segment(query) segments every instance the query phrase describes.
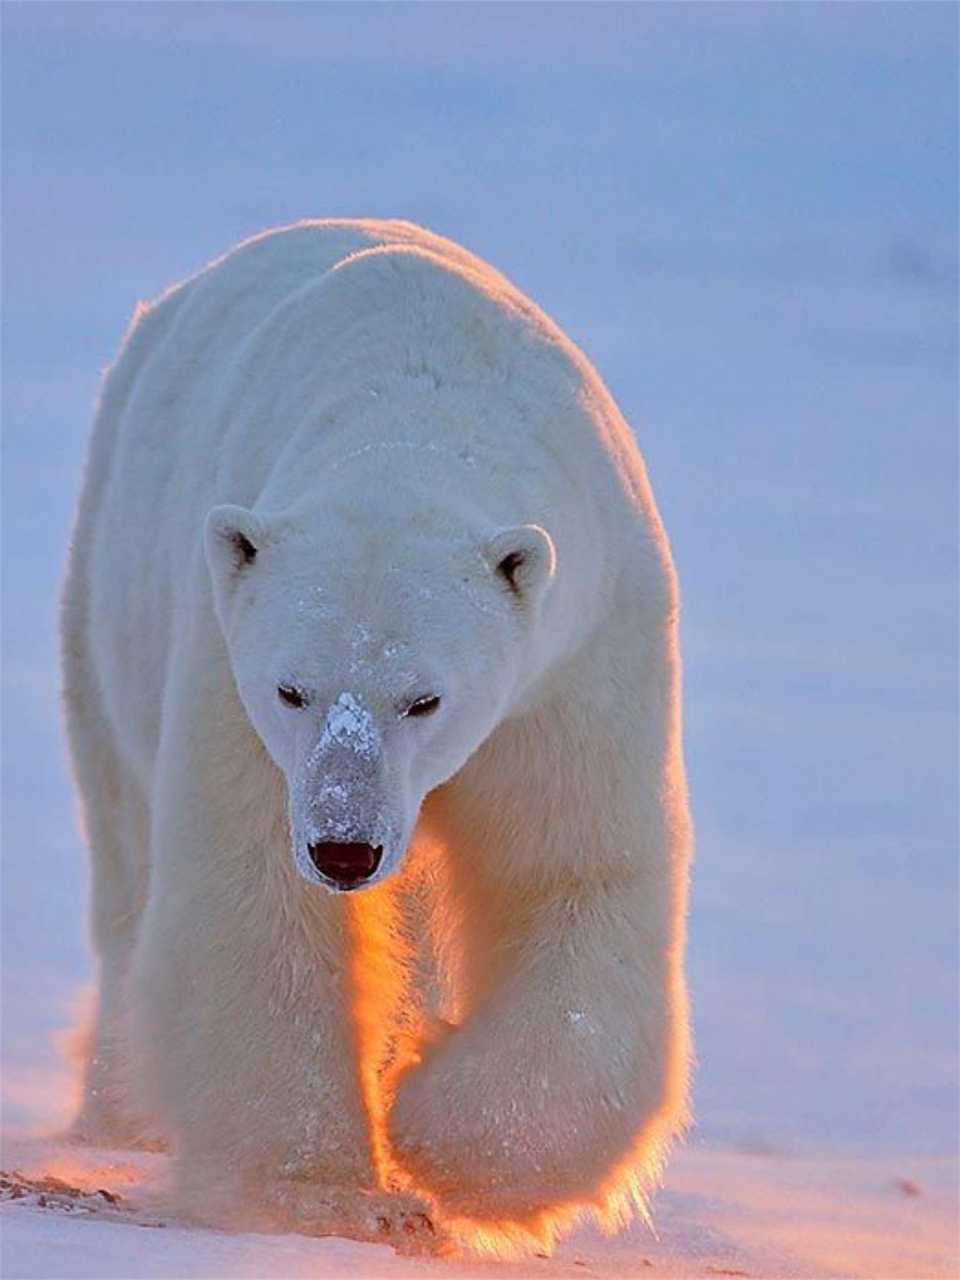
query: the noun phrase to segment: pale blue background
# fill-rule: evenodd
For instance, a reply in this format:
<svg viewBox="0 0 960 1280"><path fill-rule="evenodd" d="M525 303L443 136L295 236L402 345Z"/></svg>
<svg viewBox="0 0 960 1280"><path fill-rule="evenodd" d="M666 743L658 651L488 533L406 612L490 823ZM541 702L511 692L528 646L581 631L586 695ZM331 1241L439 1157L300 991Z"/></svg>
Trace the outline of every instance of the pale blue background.
<svg viewBox="0 0 960 1280"><path fill-rule="evenodd" d="M400 216L423 222L487 257L544 306L590 354L639 434L683 577L689 767L700 839L689 937L699 1052L699 1140L774 1147L951 1151L957 1143L957 680L957 11L952 4L578 5L5 4L3 11L4 836L3 933L4 1056L10 1069L48 1062L72 987L89 973L83 926L85 877L58 721L54 623L58 583L100 369L112 358L133 306L257 229L306 216Z"/></svg>

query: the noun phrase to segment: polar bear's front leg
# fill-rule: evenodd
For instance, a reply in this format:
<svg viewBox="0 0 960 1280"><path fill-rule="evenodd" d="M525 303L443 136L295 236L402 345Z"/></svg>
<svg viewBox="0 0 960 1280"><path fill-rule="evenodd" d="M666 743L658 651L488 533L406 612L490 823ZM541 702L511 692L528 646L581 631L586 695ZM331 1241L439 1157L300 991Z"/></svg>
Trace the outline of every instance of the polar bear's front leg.
<svg viewBox="0 0 960 1280"><path fill-rule="evenodd" d="M670 928L669 887L664 876L652 884L637 876L610 881L600 876L556 886L548 899L505 894L499 903L484 902L480 913L502 921L496 938L491 938L472 1008L464 1022L402 1079L390 1120L395 1153L416 1184L437 1196L446 1214L475 1221L528 1224L534 1228L560 1206L605 1207L629 1184L647 1187L657 1174L653 1166L662 1147L685 1121L686 1027L683 989Z"/></svg>
<svg viewBox="0 0 960 1280"><path fill-rule="evenodd" d="M226 680L214 685L187 670L181 677L166 717L155 791L149 899L133 967L128 1015L135 1090L144 1109L158 1116L173 1139L182 1198L193 1212L228 1219L231 1202L267 1203L279 1184L372 1190L378 1184L353 1023L347 903L298 878L285 832L283 786Z"/></svg>

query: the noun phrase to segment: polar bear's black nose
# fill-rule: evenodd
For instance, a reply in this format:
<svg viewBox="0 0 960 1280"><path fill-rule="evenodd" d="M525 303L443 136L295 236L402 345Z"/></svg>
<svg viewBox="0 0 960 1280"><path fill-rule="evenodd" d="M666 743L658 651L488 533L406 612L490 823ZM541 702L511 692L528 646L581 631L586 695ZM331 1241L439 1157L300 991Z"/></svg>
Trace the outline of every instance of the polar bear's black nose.
<svg viewBox="0 0 960 1280"><path fill-rule="evenodd" d="M308 850L311 860L318 871L342 889L354 888L365 882L376 872L382 857L382 846L374 846L364 843L352 843L333 841L326 841L308 845Z"/></svg>

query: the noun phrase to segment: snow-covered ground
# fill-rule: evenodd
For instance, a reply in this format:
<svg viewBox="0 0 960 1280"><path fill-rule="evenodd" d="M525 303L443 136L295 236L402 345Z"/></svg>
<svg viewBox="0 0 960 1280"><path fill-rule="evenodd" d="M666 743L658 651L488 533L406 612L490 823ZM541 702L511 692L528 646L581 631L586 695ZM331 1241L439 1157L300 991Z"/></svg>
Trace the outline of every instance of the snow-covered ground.
<svg viewBox="0 0 960 1280"><path fill-rule="evenodd" d="M847 1277L955 1277L955 1185L949 1156L908 1161L913 1178L902 1177L903 1162L889 1157L782 1157L691 1148L678 1155L658 1206L655 1237L642 1223L613 1240L584 1229L560 1245L554 1257L508 1262L400 1257L387 1247L342 1240L210 1232L179 1224L157 1210L156 1186L163 1178L155 1157L130 1158L116 1153L85 1152L7 1139L11 1155L24 1170L51 1171L74 1187L92 1192L105 1185L124 1200L100 1217L17 1203L5 1210L2 1271L6 1280L129 1280L133 1277L286 1280L303 1277L405 1277L409 1280L552 1280L556 1277L604 1278L623 1277Z"/></svg>
<svg viewBox="0 0 960 1280"><path fill-rule="evenodd" d="M656 1215L659 1242L643 1229L614 1242L588 1237L529 1264L410 1263L374 1246L137 1227L13 1203L4 1212L4 1276L582 1275L952 1275L956 1267L957 1070L956 431L957 395L957 10L951 5L49 5L3 7L3 1041L4 1163L54 1170L67 1157L16 1136L61 1117L69 1094L54 1042L92 973L84 933L85 860L76 832L57 709L54 606L99 370L112 357L132 306L249 233L308 215L408 216L464 243L510 274L586 348L639 433L676 553L684 590L688 755L699 838L689 939L699 1056L696 1136L671 1164Z"/></svg>

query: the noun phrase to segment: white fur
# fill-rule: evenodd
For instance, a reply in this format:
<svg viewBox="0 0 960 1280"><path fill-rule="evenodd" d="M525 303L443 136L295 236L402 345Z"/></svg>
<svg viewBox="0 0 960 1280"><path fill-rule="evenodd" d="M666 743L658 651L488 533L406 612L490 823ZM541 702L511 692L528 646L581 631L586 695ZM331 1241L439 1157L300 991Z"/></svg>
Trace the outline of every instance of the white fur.
<svg viewBox="0 0 960 1280"><path fill-rule="evenodd" d="M221 1207L253 1192L258 1203L276 1203L278 1187L315 1186L343 1210L350 1188L368 1188L389 1220L401 1183L476 1244L550 1237L581 1210L623 1214L655 1178L663 1148L685 1120L687 1042L682 952L689 836L680 746L676 590L667 545L633 438L589 363L539 310L489 267L454 245L406 223L305 223L255 238L138 313L102 393L62 611L69 734L92 853L94 937L102 965L100 1005L78 1133L99 1139L160 1131L174 1140L184 1190L216 1185ZM305 852L315 840L362 840L385 850L370 889L333 894ZM441 696L428 717L405 714L414 699ZM422 952L434 940L433 976L421 984ZM299 689L304 706L281 703L278 685Z"/></svg>

